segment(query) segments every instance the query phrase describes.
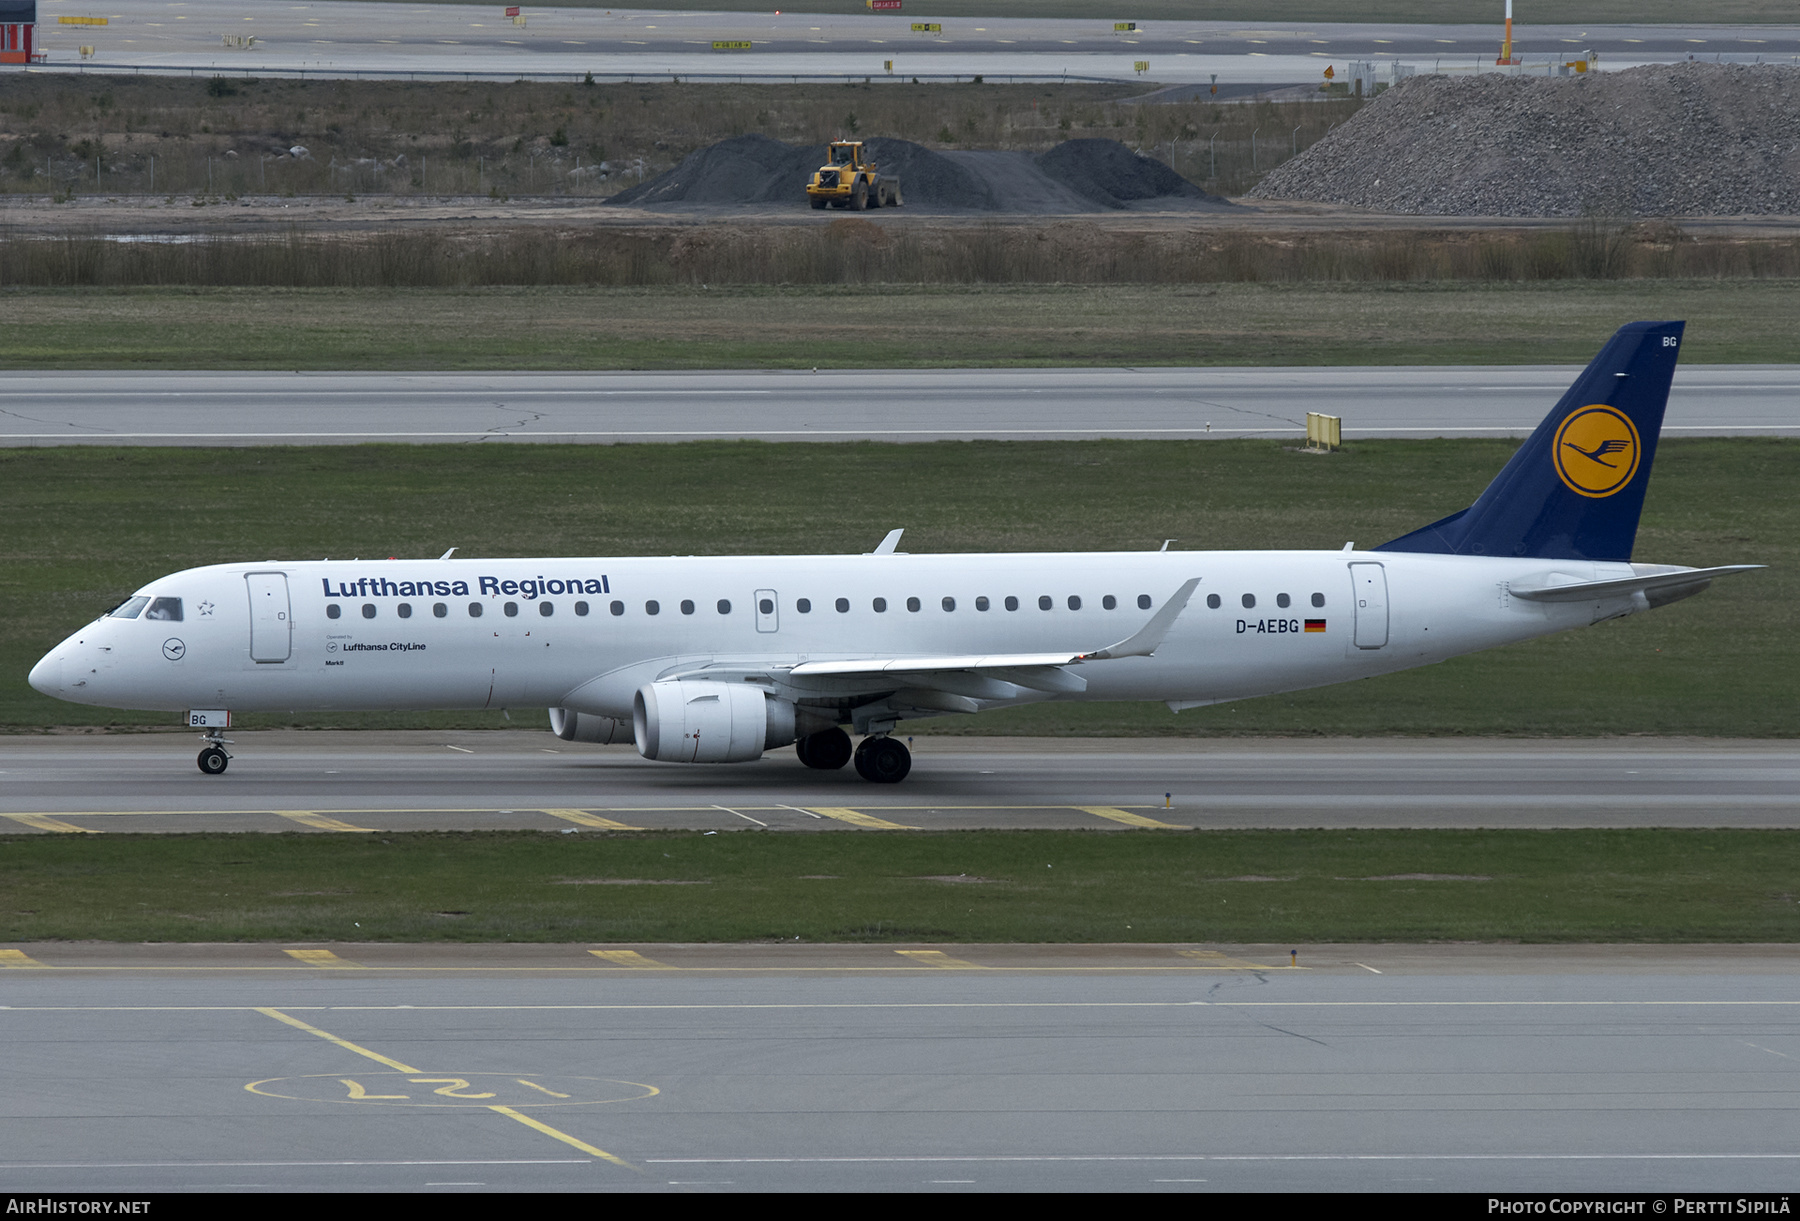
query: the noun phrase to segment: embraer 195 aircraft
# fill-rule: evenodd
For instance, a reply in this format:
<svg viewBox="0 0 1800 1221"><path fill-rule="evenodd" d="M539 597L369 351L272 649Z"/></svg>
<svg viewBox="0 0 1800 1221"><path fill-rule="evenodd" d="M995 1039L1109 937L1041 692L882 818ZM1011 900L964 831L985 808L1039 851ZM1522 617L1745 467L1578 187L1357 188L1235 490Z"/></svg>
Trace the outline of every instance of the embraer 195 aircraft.
<svg viewBox="0 0 1800 1221"><path fill-rule="evenodd" d="M34 689L81 704L180 711L206 735L199 768L217 775L229 764L223 732L233 712L313 709L470 709L549 705L551 730L568 742L634 742L646 759L688 763L745 762L791 742L806 766L835 770L851 760L868 781L896 783L910 772L910 752L891 734L900 721L1050 700L1159 700L1183 708L1364 678L1655 608L1704 590L1715 577L1757 565L1697 569L1629 562L1684 324L1640 321L1619 330L1474 505L1372 550L905 555L893 530L873 553L849 556L484 560L467 559L234 563L194 569L158 579L54 648L30 673Z"/></svg>

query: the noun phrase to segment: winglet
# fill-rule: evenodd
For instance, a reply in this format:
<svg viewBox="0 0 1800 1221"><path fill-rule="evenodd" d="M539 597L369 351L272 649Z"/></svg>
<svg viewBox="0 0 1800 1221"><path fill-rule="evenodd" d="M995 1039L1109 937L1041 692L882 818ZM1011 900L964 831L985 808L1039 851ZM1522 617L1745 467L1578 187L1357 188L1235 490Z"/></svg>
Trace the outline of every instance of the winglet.
<svg viewBox="0 0 1800 1221"><path fill-rule="evenodd" d="M1192 578L1185 582L1143 628L1127 639L1092 653L1077 656L1076 661L1089 661L1136 656L1151 656L1160 645L1172 625L1181 613L1200 582L1201 578Z"/></svg>
<svg viewBox="0 0 1800 1221"><path fill-rule="evenodd" d="M895 554L900 540L905 528L896 528L887 533L871 554L882 555Z"/></svg>

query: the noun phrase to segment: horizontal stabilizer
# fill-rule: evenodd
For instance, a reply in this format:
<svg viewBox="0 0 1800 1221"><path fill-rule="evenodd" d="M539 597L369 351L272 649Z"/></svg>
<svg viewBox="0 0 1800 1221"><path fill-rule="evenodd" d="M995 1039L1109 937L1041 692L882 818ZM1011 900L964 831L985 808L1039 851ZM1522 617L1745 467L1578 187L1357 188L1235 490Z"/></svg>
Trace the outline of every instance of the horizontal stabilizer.
<svg viewBox="0 0 1800 1221"><path fill-rule="evenodd" d="M1639 569L1658 568L1656 572L1644 572L1632 577L1599 580L1529 585L1509 585L1508 591L1514 597L1532 601L1553 602L1582 602L1630 595L1641 592L1648 595L1659 591L1681 589L1696 586L1703 588L1716 577L1760 569L1764 565L1735 565L1698 569L1681 567L1640 565Z"/></svg>

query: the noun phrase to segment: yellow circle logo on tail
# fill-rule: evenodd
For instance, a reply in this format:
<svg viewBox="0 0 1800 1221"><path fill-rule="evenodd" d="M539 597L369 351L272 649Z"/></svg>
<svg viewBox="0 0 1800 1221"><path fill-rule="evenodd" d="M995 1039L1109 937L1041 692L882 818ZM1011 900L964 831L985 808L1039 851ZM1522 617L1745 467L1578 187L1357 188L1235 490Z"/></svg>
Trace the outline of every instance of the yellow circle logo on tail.
<svg viewBox="0 0 1800 1221"><path fill-rule="evenodd" d="M1588 498L1602 498L1612 495L1627 485L1637 470L1641 452L1640 438L1634 424L1624 413L1608 405L1594 404L1578 408L1565 419L1556 433L1553 446L1553 460L1559 477L1570 490Z"/></svg>

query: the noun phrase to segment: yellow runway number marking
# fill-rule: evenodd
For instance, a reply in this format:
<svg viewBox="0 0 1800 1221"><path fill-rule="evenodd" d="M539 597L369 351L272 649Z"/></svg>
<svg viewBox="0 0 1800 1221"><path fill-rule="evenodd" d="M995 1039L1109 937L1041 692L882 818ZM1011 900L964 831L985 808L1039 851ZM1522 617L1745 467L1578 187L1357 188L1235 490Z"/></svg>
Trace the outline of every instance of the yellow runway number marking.
<svg viewBox="0 0 1800 1221"><path fill-rule="evenodd" d="M454 1077L436 1077L312 1025L272 1007L258 1007L260 1013L394 1070L371 1075L379 1080L373 1090L359 1079L327 1074L268 1079L247 1084L244 1089L263 1096L305 1101L332 1101L382 1105L483 1107L590 1155L626 1169L642 1173L629 1162L504 1103L491 1101L514 1084L536 1092L538 1096L522 1095L517 1105L574 1105L636 1100L658 1095L658 1088L640 1083L584 1078L550 1078L553 1084L566 1087L560 1091L519 1076L495 1073L471 1073ZM402 1091L403 1086L436 1086L416 1101L414 1091ZM543 1102L543 1095L564 1101Z"/></svg>
<svg viewBox="0 0 1800 1221"><path fill-rule="evenodd" d="M639 969L672 970L679 969L667 964L647 957L635 951L623 950L589 950L591 955L620 967Z"/></svg>

